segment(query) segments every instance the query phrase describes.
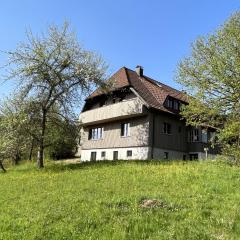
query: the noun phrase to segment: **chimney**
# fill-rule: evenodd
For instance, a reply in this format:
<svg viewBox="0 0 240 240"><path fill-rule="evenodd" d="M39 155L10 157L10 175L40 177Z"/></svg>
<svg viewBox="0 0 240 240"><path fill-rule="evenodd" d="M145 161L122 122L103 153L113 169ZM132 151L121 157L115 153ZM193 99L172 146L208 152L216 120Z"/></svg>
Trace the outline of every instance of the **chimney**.
<svg viewBox="0 0 240 240"><path fill-rule="evenodd" d="M143 75L143 67L139 65L137 65L135 69L135 70L138 75L138 76L142 77Z"/></svg>

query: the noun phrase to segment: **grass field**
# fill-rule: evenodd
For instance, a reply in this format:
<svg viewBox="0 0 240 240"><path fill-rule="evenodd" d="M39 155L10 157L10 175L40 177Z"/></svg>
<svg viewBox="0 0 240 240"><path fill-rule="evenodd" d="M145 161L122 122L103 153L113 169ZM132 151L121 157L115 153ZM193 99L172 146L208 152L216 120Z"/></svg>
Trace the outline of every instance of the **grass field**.
<svg viewBox="0 0 240 240"><path fill-rule="evenodd" d="M0 240L57 239L130 239L195 239L240 239L240 168L230 166L222 162L162 162L158 161L142 162L126 162L121 161L105 163L65 165L48 163L47 167L43 170L36 170L32 164L25 164L11 169L5 174L0 174ZM142 202L147 199L156 199L158 203L150 207L143 207Z"/></svg>

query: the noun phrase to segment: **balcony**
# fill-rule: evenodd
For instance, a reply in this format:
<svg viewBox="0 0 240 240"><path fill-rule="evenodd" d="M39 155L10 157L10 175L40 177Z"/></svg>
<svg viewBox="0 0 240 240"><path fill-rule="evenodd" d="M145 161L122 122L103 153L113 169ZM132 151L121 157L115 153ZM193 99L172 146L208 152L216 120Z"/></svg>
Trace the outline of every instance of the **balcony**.
<svg viewBox="0 0 240 240"><path fill-rule="evenodd" d="M79 118L80 122L84 125L88 125L106 122L114 120L118 120L122 119L136 116L144 114L143 113L143 106L142 101L137 98L135 98L130 100L124 101L109 105L86 111L81 113Z"/></svg>

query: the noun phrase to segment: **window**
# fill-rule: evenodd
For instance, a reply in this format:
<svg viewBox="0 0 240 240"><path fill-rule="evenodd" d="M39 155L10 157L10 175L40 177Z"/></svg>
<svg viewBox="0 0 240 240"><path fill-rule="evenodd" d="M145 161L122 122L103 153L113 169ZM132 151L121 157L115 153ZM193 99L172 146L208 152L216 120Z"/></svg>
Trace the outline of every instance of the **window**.
<svg viewBox="0 0 240 240"><path fill-rule="evenodd" d="M181 104L179 100L175 99L174 99L171 97L170 96L167 100L166 105L167 107L175 110L180 110L180 108Z"/></svg>
<svg viewBox="0 0 240 240"><path fill-rule="evenodd" d="M164 159L168 159L168 154L169 156L168 152L164 152Z"/></svg>
<svg viewBox="0 0 240 240"><path fill-rule="evenodd" d="M101 152L101 157L104 158L105 158L106 154L106 152L104 151Z"/></svg>
<svg viewBox="0 0 240 240"><path fill-rule="evenodd" d="M192 129L190 130L189 139L190 137L189 141L192 142L199 142L199 130L197 129Z"/></svg>
<svg viewBox="0 0 240 240"><path fill-rule="evenodd" d="M168 98L167 101L167 107L169 108L173 108L173 99L172 98Z"/></svg>
<svg viewBox="0 0 240 240"><path fill-rule="evenodd" d="M171 134L171 125L170 124L165 122L163 125L163 133L166 134Z"/></svg>
<svg viewBox="0 0 240 240"><path fill-rule="evenodd" d="M180 110L180 104L178 100L174 100L174 107L172 107L176 110Z"/></svg>
<svg viewBox="0 0 240 240"><path fill-rule="evenodd" d="M190 154L189 156L190 160L198 160L198 154Z"/></svg>
<svg viewBox="0 0 240 240"><path fill-rule="evenodd" d="M103 128L91 128L93 129L89 129L89 135L88 139L91 140L89 139L95 140L102 139L103 137Z"/></svg>
<svg viewBox="0 0 240 240"><path fill-rule="evenodd" d="M132 157L132 150L127 150L127 157Z"/></svg>
<svg viewBox="0 0 240 240"><path fill-rule="evenodd" d="M130 136L130 123L122 123L121 126L121 136L124 137Z"/></svg>
<svg viewBox="0 0 240 240"><path fill-rule="evenodd" d="M208 130L204 129L202 131L202 141L203 143L207 143L208 141L207 131Z"/></svg>

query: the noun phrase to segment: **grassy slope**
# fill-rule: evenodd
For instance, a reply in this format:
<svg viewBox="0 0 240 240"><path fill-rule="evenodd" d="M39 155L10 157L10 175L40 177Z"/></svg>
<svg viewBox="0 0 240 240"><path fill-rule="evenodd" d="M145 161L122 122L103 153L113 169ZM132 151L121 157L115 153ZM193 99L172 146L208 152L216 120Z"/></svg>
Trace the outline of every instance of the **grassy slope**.
<svg viewBox="0 0 240 240"><path fill-rule="evenodd" d="M115 162L111 163L82 164L65 166L59 165L50 165L43 171L35 170L32 165L23 165L11 170L6 174L0 174L0 239L8 240L21 239L110 239L226 239L240 239L240 169L236 167L231 167L223 163L211 162L173 162L169 163L151 162ZM159 199L165 203L165 208L143 209L138 204L144 198Z"/></svg>

